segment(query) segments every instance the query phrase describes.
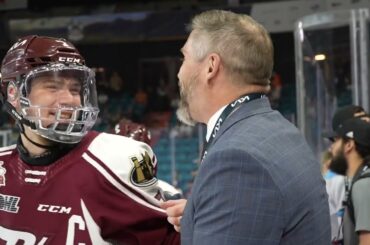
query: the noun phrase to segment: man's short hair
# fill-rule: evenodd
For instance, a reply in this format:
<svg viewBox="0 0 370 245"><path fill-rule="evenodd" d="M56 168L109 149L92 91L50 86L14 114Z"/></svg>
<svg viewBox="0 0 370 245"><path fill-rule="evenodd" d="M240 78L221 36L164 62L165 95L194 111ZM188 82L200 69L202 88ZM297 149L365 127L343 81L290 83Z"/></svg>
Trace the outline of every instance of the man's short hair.
<svg viewBox="0 0 370 245"><path fill-rule="evenodd" d="M244 14L237 14L229 11L219 10L211 10L202 13L194 17L189 29L193 32L194 41L192 46L194 53L198 60L202 60L208 54L213 52L219 54L225 68L231 75L235 77L237 82L242 83L255 84L264 86L269 85L273 67L273 45L270 37L265 28L249 16Z"/></svg>

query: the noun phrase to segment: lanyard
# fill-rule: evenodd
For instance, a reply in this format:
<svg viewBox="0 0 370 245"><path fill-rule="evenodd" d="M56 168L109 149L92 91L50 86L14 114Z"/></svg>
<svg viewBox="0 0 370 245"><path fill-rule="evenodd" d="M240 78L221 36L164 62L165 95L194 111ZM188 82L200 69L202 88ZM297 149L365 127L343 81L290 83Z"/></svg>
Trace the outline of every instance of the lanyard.
<svg viewBox="0 0 370 245"><path fill-rule="evenodd" d="M240 97L234 101L229 104L224 110L218 119L213 129L209 141L204 143L204 145L202 153L201 161L202 163L206 156L210 146L211 146L221 126L229 115L236 110L243 104L247 103L256 99L264 98L266 95L262 93L254 93L250 94L247 94Z"/></svg>

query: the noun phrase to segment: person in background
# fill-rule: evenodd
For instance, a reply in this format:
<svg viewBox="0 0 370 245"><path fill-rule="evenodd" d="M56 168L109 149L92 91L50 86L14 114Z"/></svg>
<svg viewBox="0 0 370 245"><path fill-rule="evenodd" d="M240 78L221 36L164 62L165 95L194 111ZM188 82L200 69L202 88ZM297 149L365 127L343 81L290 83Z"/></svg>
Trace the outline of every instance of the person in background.
<svg viewBox="0 0 370 245"><path fill-rule="evenodd" d="M331 155L331 160L328 165L328 169L324 177L326 181L326 187L328 195L329 206L331 222L332 241L334 244L342 242L343 236L342 227L342 223L344 212L344 207L343 203L345 198L345 172L342 165L336 165L337 161L333 158L330 148L327 153ZM365 119L370 117L361 106L355 105L348 105L338 109L334 114L332 121L332 129L323 133L323 137L333 142L338 135L337 131L343 126L343 123L350 119L357 117Z"/></svg>
<svg viewBox="0 0 370 245"><path fill-rule="evenodd" d="M181 99L178 114L179 119L189 124L193 124L197 122L207 124L207 134L198 174L195 179L190 197L187 201L180 200L174 205L162 205L166 210L186 204L181 220L181 245L194 244L305 244L326 245L330 243L330 224L328 203L324 180L320 172L320 165L299 131L278 112L272 109L266 96L270 88L270 81L273 65L273 46L267 31L249 16L221 10L210 10L195 16L190 26L191 33L181 51L184 57L182 65L178 74ZM169 221L179 220L179 216L172 216L169 211Z"/></svg>
<svg viewBox="0 0 370 245"><path fill-rule="evenodd" d="M321 172L324 178L325 179L329 179L335 175L329 168L332 158L332 156L329 150L327 150L323 152L321 158Z"/></svg>
<svg viewBox="0 0 370 245"><path fill-rule="evenodd" d="M344 122L336 131L337 135L330 149L333 155L332 165L336 165L339 169L343 170L343 174L346 176L345 181L345 208L343 220L343 237L344 245L358 245L370 244L370 191L369 187L370 183L370 124L366 118L357 118L355 117Z"/></svg>
<svg viewBox="0 0 370 245"><path fill-rule="evenodd" d="M28 36L18 40L9 50L2 61L0 100L6 109L16 120L20 134L16 145L0 148L0 240L8 244L165 244L179 244L179 235L167 221L166 213L159 207L162 196L150 191L157 187L158 181L154 173L157 163L152 149L146 144L123 136L96 132L91 130L98 116L97 96L94 72L85 65L85 60L74 46L64 39L38 36Z"/></svg>
<svg viewBox="0 0 370 245"><path fill-rule="evenodd" d="M271 89L268 95L272 108L275 109L279 108L282 90L282 82L281 75L278 73L274 71L273 71L271 79Z"/></svg>
<svg viewBox="0 0 370 245"><path fill-rule="evenodd" d="M143 142L151 146L152 146L152 141L151 134L150 130L145 127L145 125L138 123L136 123L127 118L123 118L119 120L119 121L114 127L114 129L110 132L120 135L134 139L138 141Z"/></svg>

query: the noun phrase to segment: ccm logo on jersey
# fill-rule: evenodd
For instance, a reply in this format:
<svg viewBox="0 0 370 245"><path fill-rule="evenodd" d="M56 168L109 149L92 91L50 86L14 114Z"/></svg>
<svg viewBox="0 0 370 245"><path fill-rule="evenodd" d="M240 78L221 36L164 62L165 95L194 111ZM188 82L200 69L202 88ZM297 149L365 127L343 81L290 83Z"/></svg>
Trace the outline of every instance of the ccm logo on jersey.
<svg viewBox="0 0 370 245"><path fill-rule="evenodd" d="M3 186L5 186L6 182L5 176L6 170L4 167L1 166L5 163L2 161L0 161L0 187Z"/></svg>
<svg viewBox="0 0 370 245"><path fill-rule="evenodd" d="M2 209L2 211L14 213L18 213L19 208L18 204L20 199L20 197L7 195L0 194L0 212Z"/></svg>
<svg viewBox="0 0 370 245"><path fill-rule="evenodd" d="M80 59L79 58L67 57L60 57L59 56L58 61L62 62L75 63L80 63Z"/></svg>
<svg viewBox="0 0 370 245"><path fill-rule="evenodd" d="M40 204L39 205L37 209L38 211L43 212L57 213L62 214L68 214L70 213L72 209L71 207L58 206L54 205Z"/></svg>

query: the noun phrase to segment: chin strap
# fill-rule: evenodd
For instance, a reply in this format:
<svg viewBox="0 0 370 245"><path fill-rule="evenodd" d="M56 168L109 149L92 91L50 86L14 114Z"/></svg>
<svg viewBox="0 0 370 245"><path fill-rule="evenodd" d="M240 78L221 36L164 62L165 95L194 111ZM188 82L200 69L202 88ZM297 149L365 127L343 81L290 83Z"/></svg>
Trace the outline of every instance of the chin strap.
<svg viewBox="0 0 370 245"><path fill-rule="evenodd" d="M36 127L35 123L29 120L24 118L22 115L17 112L16 108L7 101L6 101L4 96L0 91L0 106L1 104L3 105L5 110L9 113L16 122L17 125L20 130L20 133L24 135L26 139L36 146L45 149L52 149L56 147L55 145L44 145L37 143L29 138L26 134L25 131L24 125L28 126L35 131Z"/></svg>
<svg viewBox="0 0 370 245"><path fill-rule="evenodd" d="M30 139L25 132L21 133L24 135L27 140L36 146L44 149L51 150L57 148L58 146L57 144L49 145L43 145L36 142Z"/></svg>

